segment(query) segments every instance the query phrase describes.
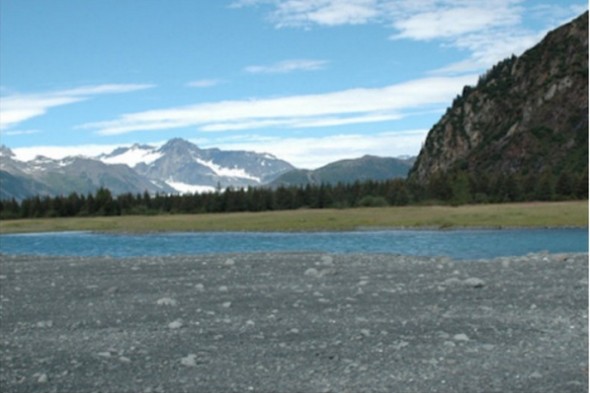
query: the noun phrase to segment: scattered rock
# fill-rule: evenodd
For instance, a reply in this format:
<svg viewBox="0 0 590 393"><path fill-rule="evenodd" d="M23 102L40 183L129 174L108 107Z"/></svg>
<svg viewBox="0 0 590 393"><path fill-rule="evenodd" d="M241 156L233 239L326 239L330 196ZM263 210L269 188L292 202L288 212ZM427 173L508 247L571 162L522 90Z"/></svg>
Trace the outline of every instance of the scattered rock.
<svg viewBox="0 0 590 393"><path fill-rule="evenodd" d="M221 286L217 289L221 292L228 292L228 287L224 285Z"/></svg>
<svg viewBox="0 0 590 393"><path fill-rule="evenodd" d="M157 304L159 305L170 306L175 306L177 305L177 301L174 299L169 297L165 297L157 300Z"/></svg>
<svg viewBox="0 0 590 393"><path fill-rule="evenodd" d="M224 262L224 266L231 267L235 265L235 261L231 258L230 258L228 259Z"/></svg>
<svg viewBox="0 0 590 393"><path fill-rule="evenodd" d="M199 283L197 284L195 284L195 289L200 292L204 292L204 288L205 289L203 284Z"/></svg>
<svg viewBox="0 0 590 393"><path fill-rule="evenodd" d="M225 308L230 308L232 304L230 301L228 301L223 303L222 302L222 307Z"/></svg>
<svg viewBox="0 0 590 393"><path fill-rule="evenodd" d="M36 327L39 328L49 328L53 327L53 321L49 320L45 321L40 321L36 323Z"/></svg>

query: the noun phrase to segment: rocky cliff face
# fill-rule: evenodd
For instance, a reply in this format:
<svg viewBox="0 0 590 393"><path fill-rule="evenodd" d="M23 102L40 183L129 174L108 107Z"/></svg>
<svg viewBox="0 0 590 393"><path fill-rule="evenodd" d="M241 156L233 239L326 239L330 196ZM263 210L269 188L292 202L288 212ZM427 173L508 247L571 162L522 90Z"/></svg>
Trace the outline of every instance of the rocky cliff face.
<svg viewBox="0 0 590 393"><path fill-rule="evenodd" d="M409 178L425 184L432 174L462 171L477 173L531 174L550 170L555 174L565 171L581 172L588 169L588 11L575 20L551 32L537 45L519 57L514 56L499 63L481 77L476 87L466 87L438 123L433 126L410 174Z"/></svg>

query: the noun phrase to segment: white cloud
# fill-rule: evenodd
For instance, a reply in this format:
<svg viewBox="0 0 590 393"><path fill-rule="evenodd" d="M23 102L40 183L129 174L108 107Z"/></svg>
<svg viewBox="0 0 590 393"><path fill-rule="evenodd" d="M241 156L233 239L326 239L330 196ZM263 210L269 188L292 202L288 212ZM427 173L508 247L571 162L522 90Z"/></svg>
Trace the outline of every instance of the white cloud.
<svg viewBox="0 0 590 393"><path fill-rule="evenodd" d="M273 6L274 10L270 13L269 18L277 27L307 27L315 24L332 26L350 24L361 24L366 23L378 16L378 11L377 6L380 0L237 0L232 5L233 8L238 8L250 6L267 5Z"/></svg>
<svg viewBox="0 0 590 393"><path fill-rule="evenodd" d="M109 153L118 147L126 146L127 147L131 146L131 144L114 145L108 144L101 145L99 144L91 144L87 145L63 146L45 145L11 148L17 160L24 161L29 161L40 155L54 159L61 159L70 156L75 156L94 157L104 153Z"/></svg>
<svg viewBox="0 0 590 393"><path fill-rule="evenodd" d="M203 79L199 80L193 81L187 83L187 87L202 88L214 87L224 82L223 80L219 79Z"/></svg>
<svg viewBox="0 0 590 393"><path fill-rule="evenodd" d="M246 72L255 74L262 73L288 73L296 71L314 71L324 69L328 63L328 61L322 60L298 59L292 59L279 62L269 65L255 65L249 66L244 69Z"/></svg>
<svg viewBox="0 0 590 393"><path fill-rule="evenodd" d="M436 5L430 9L413 13L400 10L393 13L397 15L393 21L393 27L400 32L391 37L395 39L406 38L416 40L426 40L452 38L471 33L498 27L515 26L521 22L521 8L514 5L512 1L487 1L485 2L472 2L468 4L449 2L444 6Z"/></svg>
<svg viewBox="0 0 590 393"><path fill-rule="evenodd" d="M316 26L354 25L377 23L395 30L389 37L394 40L434 41L444 46L466 51L465 59L434 71L434 72L451 74L465 72L482 71L514 53L518 55L539 41L546 32L575 17L589 7L582 2L573 5L555 4L549 6L541 4L529 4L523 0L488 0L484 1L464 0L239 0L233 3L235 7L259 6L268 9L268 19L278 28L290 27L309 28ZM535 19L543 27L535 29L524 27L529 19Z"/></svg>
<svg viewBox="0 0 590 393"><path fill-rule="evenodd" d="M106 94L125 93L154 87L152 85L140 84L103 84L105 85L87 86L64 90L48 92L23 94L12 94L0 96L0 130L7 129L32 118L43 115L51 108L75 103L87 100L96 95Z"/></svg>
<svg viewBox="0 0 590 393"><path fill-rule="evenodd" d="M12 136L31 135L36 134L41 132L40 130L32 129L30 130L0 130L1 135L6 136Z"/></svg>
<svg viewBox="0 0 590 393"><path fill-rule="evenodd" d="M203 140L195 141L203 146L217 147L227 150L240 150L255 151L261 153L270 153L289 162L299 168L314 169L335 161L344 159L357 158L367 154L386 157L392 157L406 155L417 155L426 137L428 130L420 129L415 130L384 132L370 135L358 134L343 134L330 136L312 137L291 137L287 138L250 135L224 140L216 140L209 143Z"/></svg>
<svg viewBox="0 0 590 393"><path fill-rule="evenodd" d="M322 94L291 96L276 98L216 102L199 104L190 106L125 114L114 120L85 124L78 127L88 129L96 129L99 135L114 135L140 131L171 129L193 126L203 131L216 131L257 128L261 126L273 126L286 125L292 128L301 128L352 123L365 123L389 120L404 116L404 112L428 109L433 106L447 105L462 89L466 85L474 84L477 80L477 75L454 77L434 77L419 79L380 88L358 88Z"/></svg>

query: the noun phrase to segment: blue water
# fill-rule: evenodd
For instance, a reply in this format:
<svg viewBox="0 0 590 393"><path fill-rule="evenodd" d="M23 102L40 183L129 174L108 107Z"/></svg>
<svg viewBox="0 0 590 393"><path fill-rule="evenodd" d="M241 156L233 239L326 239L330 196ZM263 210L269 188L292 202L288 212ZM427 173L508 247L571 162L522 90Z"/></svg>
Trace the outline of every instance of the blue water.
<svg viewBox="0 0 590 393"><path fill-rule="evenodd" d="M460 259L474 259L524 255L531 252L588 252L588 229L504 229L500 230L401 230L334 232L294 233L227 232L211 233L110 234L85 232L70 232L4 235L0 236L0 253L64 256L107 256L120 257L186 255L220 253L275 252L296 252L365 253L387 253L426 256L448 256Z"/></svg>

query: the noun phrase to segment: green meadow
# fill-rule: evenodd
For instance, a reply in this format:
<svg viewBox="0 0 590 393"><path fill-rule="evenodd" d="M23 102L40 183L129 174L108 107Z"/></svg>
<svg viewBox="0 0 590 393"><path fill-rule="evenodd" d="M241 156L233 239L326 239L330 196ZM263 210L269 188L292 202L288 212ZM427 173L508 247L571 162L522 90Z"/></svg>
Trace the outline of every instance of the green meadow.
<svg viewBox="0 0 590 393"><path fill-rule="evenodd" d="M442 229L467 227L478 228L551 227L588 227L588 201L570 201L564 202L499 204L468 205L455 207L449 206L419 206L337 209L309 209L252 213L232 213L181 215L125 216L27 219L0 221L0 234L15 233L60 231L74 231L129 232L192 231L343 231L360 229L413 228L435 228Z"/></svg>

